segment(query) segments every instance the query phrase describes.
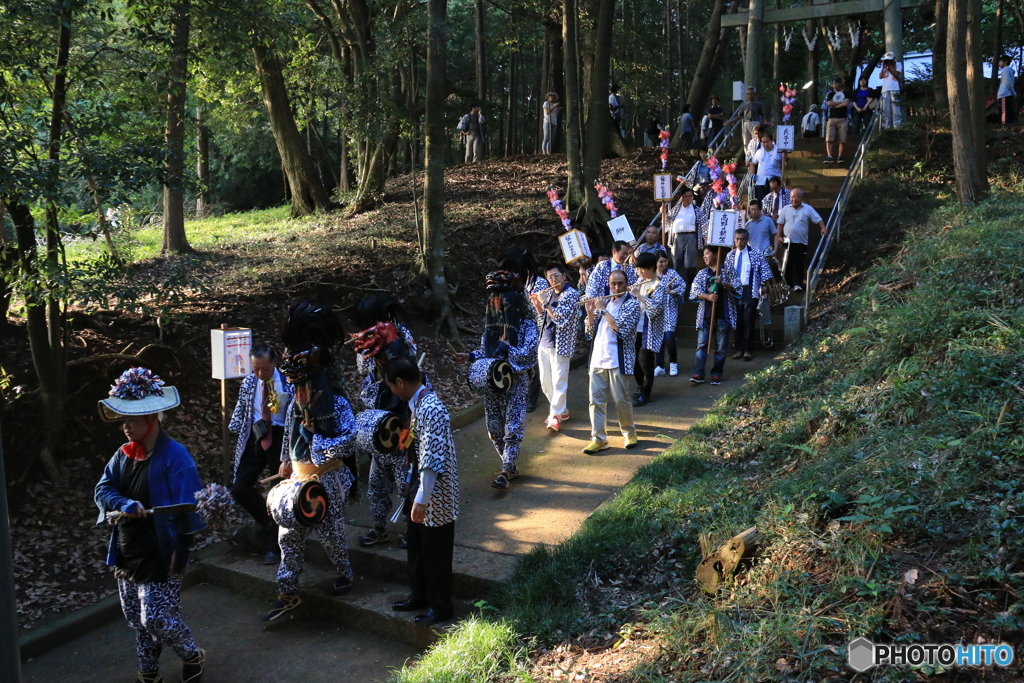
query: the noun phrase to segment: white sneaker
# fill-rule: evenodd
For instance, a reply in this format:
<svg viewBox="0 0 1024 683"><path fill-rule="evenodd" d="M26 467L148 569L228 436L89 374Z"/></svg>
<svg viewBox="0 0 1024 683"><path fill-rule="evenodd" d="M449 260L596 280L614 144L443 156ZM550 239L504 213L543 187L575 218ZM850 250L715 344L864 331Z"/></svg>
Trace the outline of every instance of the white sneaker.
<svg viewBox="0 0 1024 683"><path fill-rule="evenodd" d="M670 366L669 375L674 377L678 375L678 367L677 363L670 363Z"/></svg>
<svg viewBox="0 0 1024 683"><path fill-rule="evenodd" d="M663 367L657 366L654 371L654 376L657 377L661 377L666 375L666 373Z"/></svg>

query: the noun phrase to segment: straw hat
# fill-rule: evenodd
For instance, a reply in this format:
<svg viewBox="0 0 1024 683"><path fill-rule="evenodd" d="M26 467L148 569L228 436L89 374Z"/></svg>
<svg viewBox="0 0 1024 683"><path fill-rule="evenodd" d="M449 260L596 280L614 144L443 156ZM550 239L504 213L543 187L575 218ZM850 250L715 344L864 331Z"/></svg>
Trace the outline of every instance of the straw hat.
<svg viewBox="0 0 1024 683"><path fill-rule="evenodd" d="M146 368L136 367L125 371L113 384L109 393L109 397L98 402L98 407L102 420L109 422L119 421L126 416L138 416L154 414L177 407L181 402L176 388L164 386L163 380Z"/></svg>

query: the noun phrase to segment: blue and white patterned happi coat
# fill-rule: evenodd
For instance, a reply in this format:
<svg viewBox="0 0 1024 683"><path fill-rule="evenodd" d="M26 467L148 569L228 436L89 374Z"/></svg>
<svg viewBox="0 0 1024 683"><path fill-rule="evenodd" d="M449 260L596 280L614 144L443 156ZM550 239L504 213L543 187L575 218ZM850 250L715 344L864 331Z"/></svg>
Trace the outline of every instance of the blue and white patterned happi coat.
<svg viewBox="0 0 1024 683"><path fill-rule="evenodd" d="M679 305L685 302L686 292L685 280L673 268L669 268L660 276L666 290L664 332L674 332L677 326ZM676 290L673 295L670 290Z"/></svg>
<svg viewBox="0 0 1024 683"><path fill-rule="evenodd" d="M229 431L238 434L234 455L234 471L237 471L238 464L248 442L253 422L252 418L254 409L253 405L257 386L261 380L253 373L244 378L239 390L237 402L229 424ZM278 397L280 402L288 403L294 391L294 387L288 383L275 367L275 379L279 379L287 396Z"/></svg>
<svg viewBox="0 0 1024 683"><path fill-rule="evenodd" d="M750 259L752 296L755 298L761 298L759 295L764 282L772 279L772 273L762 253L749 248L748 245L747 250ZM734 247L728 254L725 261L726 266L732 268L736 273L737 281L741 287L747 283L740 282L740 277L739 272L736 268L737 251Z"/></svg>
<svg viewBox="0 0 1024 683"><path fill-rule="evenodd" d="M691 287L690 299L698 303L698 307L696 319L696 329L702 329L704 325L705 309L711 303L701 299L697 299L697 294L708 294L708 280L713 274L710 268L704 268L697 274ZM734 295L720 287L718 304L722 306L723 300L726 306L725 315L728 324L735 330L737 317L736 300ZM730 285L739 289L739 278L736 270L724 262L721 268L721 283Z"/></svg>
<svg viewBox="0 0 1024 683"><path fill-rule="evenodd" d="M570 285L567 285L560 295L557 304L552 308L553 314L551 318L556 326L555 341L556 355L572 358L575 354L579 332L579 305L580 295L578 290ZM538 328L543 329L543 322L549 314L545 313Z"/></svg>
<svg viewBox="0 0 1024 683"><path fill-rule="evenodd" d="M455 446L451 429L449 414L445 406L433 391L423 391L413 415L413 430L415 438L413 445L420 470L429 469L437 473L434 488L428 501L424 525L435 527L455 522L460 512L458 470Z"/></svg>
<svg viewBox="0 0 1024 683"><path fill-rule="evenodd" d="M615 323L618 328L617 337L618 343L619 373L632 376L634 370L636 349L635 344L636 331L642 312L639 302L631 295L627 294L626 299L621 305L615 318ZM589 338L594 339L601 324L609 324L605 321L606 315L595 316L593 327L588 327L587 332ZM594 353L593 347L590 354Z"/></svg>
<svg viewBox="0 0 1024 683"><path fill-rule="evenodd" d="M607 259L594 267L588 279L586 290L586 296L591 298L608 294L608 283L613 263L612 259ZM628 285L633 285L639 279L634 267L630 264L624 264L621 269L625 271Z"/></svg>
<svg viewBox="0 0 1024 683"><path fill-rule="evenodd" d="M663 281L660 281L647 298L646 304L641 303L644 322L642 336L642 348L656 353L660 349L663 342L665 326L666 300L669 298ZM640 324L637 331L640 331Z"/></svg>

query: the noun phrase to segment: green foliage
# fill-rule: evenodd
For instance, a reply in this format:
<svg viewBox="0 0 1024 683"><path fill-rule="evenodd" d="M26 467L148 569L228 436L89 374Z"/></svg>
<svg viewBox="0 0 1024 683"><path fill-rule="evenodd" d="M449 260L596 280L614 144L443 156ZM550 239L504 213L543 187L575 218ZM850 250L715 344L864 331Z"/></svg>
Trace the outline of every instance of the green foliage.
<svg viewBox="0 0 1024 683"><path fill-rule="evenodd" d="M501 621L487 621L473 617L461 621L456 631L433 646L416 662L415 666L406 665L389 679L393 683L477 683L494 679L500 674L512 676L514 680L532 680L523 674L523 652L517 641L515 630L509 623Z"/></svg>
<svg viewBox="0 0 1024 683"><path fill-rule="evenodd" d="M704 421L648 466L560 547L532 551L493 601L497 619L510 619L521 636L548 643L584 633L616 633L639 621L658 634L664 656L655 667L635 670L636 680L659 680L669 670L674 680L820 680L845 668L845 644L860 634L878 641L927 642L1006 638L1024 625L1018 600L1024 578L1014 570L1024 564L1024 485L1024 331L1024 236L1015 223L1024 210L1024 185L961 215L944 206L926 216L903 251L883 256L833 322L811 332L776 363L718 402ZM757 559L713 598L700 597L692 587L693 571L701 556L698 537L706 533L712 548L753 524L765 535ZM610 585L632 586L626 595L609 604ZM894 670L879 672L881 680L905 680L907 673Z"/></svg>

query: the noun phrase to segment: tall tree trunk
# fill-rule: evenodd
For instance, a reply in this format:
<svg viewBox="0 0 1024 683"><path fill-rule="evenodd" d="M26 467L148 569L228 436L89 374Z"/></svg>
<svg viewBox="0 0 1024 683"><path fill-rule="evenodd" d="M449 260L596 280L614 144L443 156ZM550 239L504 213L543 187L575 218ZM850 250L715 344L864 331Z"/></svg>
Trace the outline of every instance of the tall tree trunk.
<svg viewBox="0 0 1024 683"><path fill-rule="evenodd" d="M947 91L947 29L949 0L935 0L935 20L934 37L932 46L933 64L933 88L934 100L937 113L941 116L944 111L948 113L949 103Z"/></svg>
<svg viewBox="0 0 1024 683"><path fill-rule="evenodd" d="M584 201L585 197L581 151L581 119L579 107L580 95L578 76L576 29L578 18L575 0L562 0L563 14L563 49L565 80L565 135L567 162L567 186L565 198L567 206L580 206Z"/></svg>
<svg viewBox="0 0 1024 683"><path fill-rule="evenodd" d="M728 28L723 30L721 24L721 19L725 4L725 0L716 0L712 10L706 31L704 43L698 63L691 82L687 100L696 119L700 120L698 113L703 111L714 83L714 73L712 66L721 43L727 43L730 33Z"/></svg>
<svg viewBox="0 0 1024 683"><path fill-rule="evenodd" d="M64 344L64 319L61 295L47 288L42 294L30 293L26 295L26 313L31 356L39 383L42 413L46 415L49 427L43 431L43 444L39 452L39 457L50 478L59 475L56 459L62 435L66 389L66 362ZM50 277L58 277L62 269L61 257L62 251L57 200L61 180L60 157L67 90L67 69L70 53L72 15L70 3L65 3L60 14L59 39L52 86L51 114L47 144L48 172L44 263ZM22 270L27 275L35 271L36 241L32 216L25 205L19 202L9 208L15 223L22 259Z"/></svg>
<svg viewBox="0 0 1024 683"><path fill-rule="evenodd" d="M986 139L987 135L984 121L985 95L986 86L983 73L983 52L981 23L982 17L982 0L968 0L967 29L966 39L968 92L971 106L971 122L974 128L975 160L983 186L987 186Z"/></svg>
<svg viewBox="0 0 1024 683"><path fill-rule="evenodd" d="M196 214L199 219L206 216L209 209L208 203L210 176L209 158L210 148L209 130L203 119L203 111L201 103L196 105L196 118L197 176L199 185L196 203Z"/></svg>
<svg viewBox="0 0 1024 683"><path fill-rule="evenodd" d="M598 11L593 68L591 75L589 112L586 136L587 143L584 152L583 167L584 185L591 193L594 182L600 175L606 132L611 122L608 105L609 93L608 87L614 18L615 0L601 0ZM596 193L589 199L596 200Z"/></svg>
<svg viewBox="0 0 1024 683"><path fill-rule="evenodd" d="M426 80L426 112L425 159L423 241L425 248L423 254L422 273L429 280L433 302L438 307L437 330L446 320L452 337L457 338L458 334L445 276L445 238L444 215L445 135L444 120L446 58L446 22L447 0L428 0L428 30Z"/></svg>
<svg viewBox="0 0 1024 683"><path fill-rule="evenodd" d="M485 13L483 0L474 0L475 18L475 58L477 98L478 102L482 107L487 97L486 60L485 31Z"/></svg>
<svg viewBox="0 0 1024 683"><path fill-rule="evenodd" d="M973 13L970 6L979 0L949 0L947 16L947 70L946 74L947 94L949 99L956 187L960 203L965 206L973 206L984 196L985 182L983 160L978 158L976 138L979 132L975 119L974 107L972 101L972 88L968 75L976 72L970 65L971 59L969 34L976 30L976 26L971 24Z"/></svg>
<svg viewBox="0 0 1024 683"><path fill-rule="evenodd" d="M184 222L183 186L184 178L184 125L188 52L190 28L190 0L182 0L171 4L170 50L171 55L166 106L165 152L163 188L163 253L188 253L193 251L186 237Z"/></svg>
<svg viewBox="0 0 1024 683"><path fill-rule="evenodd" d="M771 99L771 107L774 122L781 122L782 114L781 109L782 105L780 97L777 92L782 76L781 64L783 48L783 35L781 23L774 23L773 28L773 55L772 78L769 86L765 88L764 97ZM775 0L773 8L777 10L781 8L781 0Z"/></svg>
<svg viewBox="0 0 1024 683"><path fill-rule="evenodd" d="M516 144L516 115L518 103L518 64L520 59L519 44L517 39L512 47L509 57L509 72L505 127L506 133L504 151L506 157L514 155Z"/></svg>
<svg viewBox="0 0 1024 683"><path fill-rule="evenodd" d="M317 210L326 210L330 208L330 200L316 167L309 154L302 136L298 131L291 108L279 58L265 45L258 43L252 47L258 75L260 79L264 104L271 124L271 128L291 193L291 213L293 217L309 215Z"/></svg>

